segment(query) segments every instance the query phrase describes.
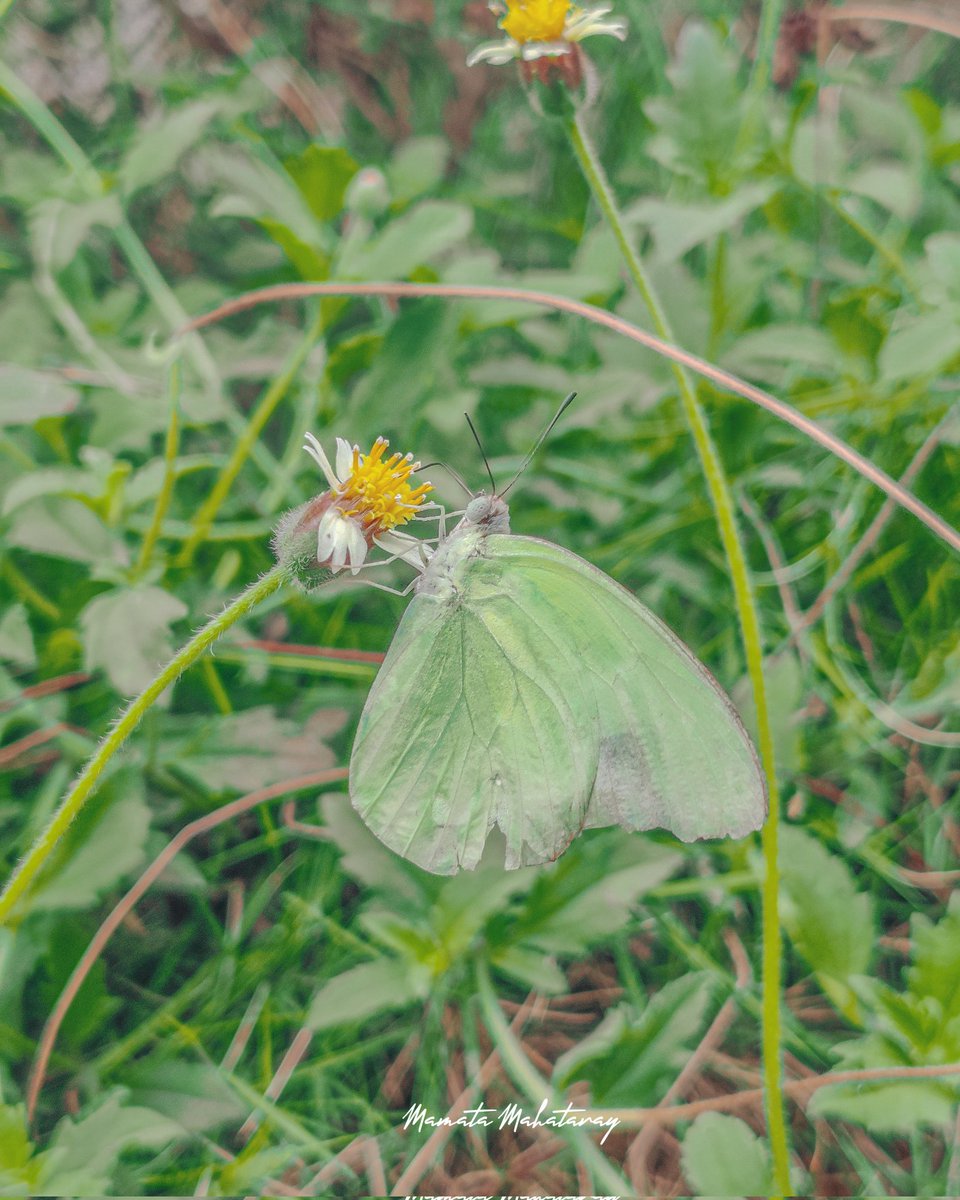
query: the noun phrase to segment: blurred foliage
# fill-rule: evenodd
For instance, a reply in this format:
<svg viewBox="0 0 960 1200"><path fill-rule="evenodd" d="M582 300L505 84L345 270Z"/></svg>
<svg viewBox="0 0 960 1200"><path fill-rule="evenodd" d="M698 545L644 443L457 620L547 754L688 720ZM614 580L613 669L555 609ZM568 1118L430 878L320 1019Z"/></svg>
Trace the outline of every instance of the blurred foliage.
<svg viewBox="0 0 960 1200"><path fill-rule="evenodd" d="M560 131L533 112L512 69L465 68L464 54L493 27L482 4L407 0L215 6L19 0L2 16L0 96L0 450L3 455L0 650L3 857L11 870L117 713L176 645L269 564L269 534L280 513L317 493L317 471L300 451L304 431L369 444L378 435L484 483L461 413L473 415L498 480L513 472L566 390L581 394L512 495L514 530L551 539L591 559L661 615L741 700L744 669L731 592L709 504L666 363L609 333L511 301L331 301L258 306L185 342L179 393L159 346L188 317L262 284L331 279L513 284L590 301L646 323ZM268 805L191 843L116 933L62 1028L34 1133L27 1134L21 1096L42 1023L98 925L138 872L183 825L247 790L344 762L373 667L301 653L303 647L385 650L404 603L347 579L315 596L278 596L156 705L0 943L0 1177L3 1194L224 1194L305 1185L360 1132L376 1136L390 1181L420 1143L397 1131L411 1102L442 1115L493 1044L476 1007L475 961L489 963L503 998L587 994L580 1023L544 1018L528 1028L539 1071L604 1105L656 1105L730 994L738 1016L698 1095L752 1086L759 1055L757 982L736 989L724 932L736 931L758 976L760 866L749 843L678 845L665 836L594 831L547 869L434 878L394 858L354 818L343 791L321 798L319 839L302 838ZM588 120L681 345L774 391L898 476L929 437L937 438L913 488L956 526L959 424L950 415L960 371L960 82L956 42L903 24L829 22L819 62L800 37L805 14L792 9L774 57L775 86L758 98L749 89L757 11L730 0L619 0L631 40L588 44L598 91ZM791 639L791 610L809 608L875 517L881 498L862 480L768 415L700 384L714 435L739 500L769 653L768 680L789 822L784 838L787 1050L804 1069L918 1066L960 1061L960 910L945 904L959 848L957 561L908 515L895 514L819 621ZM943 1194L957 1177L956 1078L820 1089L806 1111L830 1120L828 1144L798 1119L795 1150L819 1192ZM707 1194L767 1191L769 1166L758 1105L747 1115L702 1114L652 1159L657 1185ZM484 1165L485 1189L575 1191L572 1151L511 1174L523 1135L482 1155L460 1138L421 1186L463 1192ZM312 1034L309 1052L278 1100L262 1098L299 1028ZM360 1161L330 1175L344 1196L369 1190ZM238 473L205 532L202 505L234 466ZM268 417L249 454L234 456L258 410ZM458 490L434 468L440 497L457 508ZM630 1140L621 1132L603 1147L620 1164ZM233 1135L254 1110L261 1126L248 1142Z"/></svg>

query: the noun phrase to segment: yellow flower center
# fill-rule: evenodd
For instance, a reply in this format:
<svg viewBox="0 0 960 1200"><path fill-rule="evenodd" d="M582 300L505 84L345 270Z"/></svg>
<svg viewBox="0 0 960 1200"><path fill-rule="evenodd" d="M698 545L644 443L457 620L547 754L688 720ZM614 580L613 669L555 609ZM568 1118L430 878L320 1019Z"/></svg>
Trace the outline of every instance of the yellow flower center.
<svg viewBox="0 0 960 1200"><path fill-rule="evenodd" d="M409 458L396 453L384 460L383 456L389 444L387 440L378 437L368 455L362 455L354 447L351 474L339 485L337 505L345 516L359 518L366 532L373 535L392 529L407 522L412 518L432 487L428 482L412 488L408 481L410 474L420 466Z"/></svg>
<svg viewBox="0 0 960 1200"><path fill-rule="evenodd" d="M530 42L554 42L562 39L567 16L572 6L569 0L506 0L508 11L499 24L506 34L516 42L522 44Z"/></svg>

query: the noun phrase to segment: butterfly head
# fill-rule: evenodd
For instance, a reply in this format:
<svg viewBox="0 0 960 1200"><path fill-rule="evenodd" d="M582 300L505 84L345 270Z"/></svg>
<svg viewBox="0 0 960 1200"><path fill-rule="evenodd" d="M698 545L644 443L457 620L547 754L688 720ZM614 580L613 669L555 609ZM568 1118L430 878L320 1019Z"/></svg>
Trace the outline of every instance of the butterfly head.
<svg viewBox="0 0 960 1200"><path fill-rule="evenodd" d="M499 496L480 493L473 498L467 506L464 515L464 524L480 527L485 533L508 533L510 529L508 504Z"/></svg>

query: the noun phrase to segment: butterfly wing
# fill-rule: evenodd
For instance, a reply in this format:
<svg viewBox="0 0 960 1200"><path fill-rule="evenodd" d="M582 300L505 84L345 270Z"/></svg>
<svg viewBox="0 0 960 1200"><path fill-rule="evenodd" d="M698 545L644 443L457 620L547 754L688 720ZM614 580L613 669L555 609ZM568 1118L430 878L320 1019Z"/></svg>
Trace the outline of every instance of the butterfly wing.
<svg viewBox="0 0 960 1200"><path fill-rule="evenodd" d="M741 836L761 824L766 811L765 789L756 756L733 706L707 671L665 625L624 589L582 559L548 542L492 533L480 555L466 553L453 564L453 590L442 595L418 594L408 607L361 716L351 763L351 798L367 825L392 849L429 870L444 874L476 865L493 824L506 834L508 868L555 859L582 828L618 824L632 830L664 826L684 840L716 836Z"/></svg>
<svg viewBox="0 0 960 1200"><path fill-rule="evenodd" d="M508 868L557 858L583 823L594 767L591 752L569 735L578 710L539 670L533 644L525 655L518 646L524 631L501 644L490 630L476 588L483 583L476 558L464 562L459 602L419 593L409 604L370 692L357 731L350 766L350 799L367 825L390 848L425 869L442 875L477 866L490 829L498 824L506 834Z"/></svg>
<svg viewBox="0 0 960 1200"><path fill-rule="evenodd" d="M723 836L740 837L760 827L767 813L766 783L756 752L731 701L710 673L677 636L636 597L586 561L556 545L531 538L495 536L490 539L496 562L503 568L505 579L520 581L515 601L517 608L532 614L545 642L565 648L560 665L549 668L556 687L575 688L581 699L577 734L592 741L597 764L584 827L618 825L633 831L663 826L684 841Z"/></svg>

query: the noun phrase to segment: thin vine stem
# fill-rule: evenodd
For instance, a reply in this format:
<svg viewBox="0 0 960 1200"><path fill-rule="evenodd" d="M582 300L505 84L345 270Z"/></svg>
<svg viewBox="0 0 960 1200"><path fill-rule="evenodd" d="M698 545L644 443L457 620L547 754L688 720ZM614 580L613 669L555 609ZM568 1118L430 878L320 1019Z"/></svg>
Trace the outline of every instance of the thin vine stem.
<svg viewBox="0 0 960 1200"><path fill-rule="evenodd" d="M97 787L107 766L153 703L211 645L238 621L281 587L290 577L288 567L277 565L246 589L221 613L194 635L153 680L131 703L92 756L45 828L12 874L0 896L0 924L7 923L11 912L65 835L70 825Z"/></svg>
<svg viewBox="0 0 960 1200"><path fill-rule="evenodd" d="M164 473L160 489L157 496L151 522L142 542L135 570L135 578L139 578L149 569L156 544L172 498L176 477L176 463L179 446L180 365L175 361L170 365L168 387L170 414L164 448Z"/></svg>
<svg viewBox="0 0 960 1200"><path fill-rule="evenodd" d="M782 936L779 917L779 795L773 742L763 669L763 651L759 619L745 555L736 521L732 493L690 375L676 362L671 365L679 387L683 409L693 437L718 524L722 544L728 563L757 717L759 749L768 784L769 812L761 834L765 868L762 891L762 1039L767 1121L775 1186L784 1196L790 1191L788 1142L782 1090L782 1019L781 1010ZM640 258L629 240L613 193L579 113L566 122L569 139L585 177L616 240L629 273L650 314L656 333L666 341L675 341L668 319Z"/></svg>
<svg viewBox="0 0 960 1200"><path fill-rule="evenodd" d="M209 326L261 304L323 296L398 298L444 297L449 299L518 301L573 315L612 331L709 380L719 388L746 399L787 424L847 464L909 512L954 551L960 554L960 532L908 489L843 440L779 398L603 308L551 292L496 285L448 284L387 281L359 283L339 281L326 283L289 283L269 285L245 292L188 321L174 334L174 343L188 333Z"/></svg>

